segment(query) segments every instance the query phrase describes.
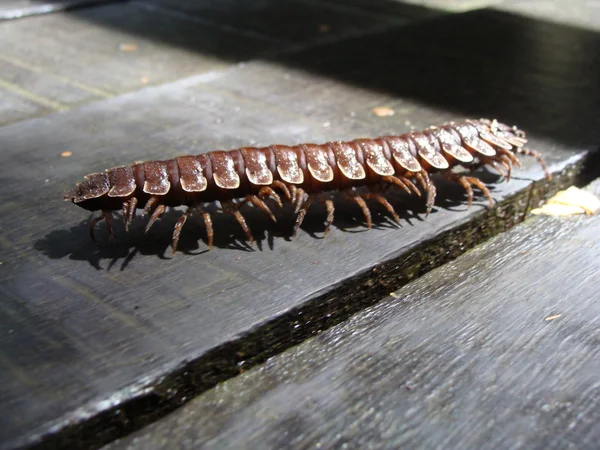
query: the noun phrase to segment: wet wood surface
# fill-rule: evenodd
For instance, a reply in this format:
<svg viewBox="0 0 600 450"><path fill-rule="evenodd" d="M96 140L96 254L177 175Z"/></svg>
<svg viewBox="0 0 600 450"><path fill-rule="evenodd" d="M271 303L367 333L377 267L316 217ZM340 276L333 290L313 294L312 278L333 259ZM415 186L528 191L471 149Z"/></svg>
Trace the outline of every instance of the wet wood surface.
<svg viewBox="0 0 600 450"><path fill-rule="evenodd" d="M121 69L129 74L132 66L108 60L115 71L103 70L115 92L135 90L52 113L0 127L0 249L0 330L0 398L2 403L0 448L14 448L28 443L50 446L98 446L148 423L209 388L339 322L413 278L447 261L479 242L515 224L538 199L562 185L576 181L600 141L597 88L599 37L594 31L495 11L485 11L450 16L433 14L432 20L407 25L403 20L368 23L363 36L349 18L349 35L296 48L242 64L225 56L215 68L210 61L186 72L187 56L176 65L187 78L140 89L122 82ZM181 212L171 212L144 238L140 219L129 236L117 225L118 245L107 245L105 232L98 230L99 246L89 242L86 212L63 202L61 193L87 173L141 159L165 158L248 145L311 142L405 132L465 116L487 116L518 124L531 133L531 147L542 152L556 175L553 185L543 182L540 167L530 160L509 184L485 174L501 207L488 213L481 198L467 211L464 194L454 186L440 184L440 197L434 212L425 219L423 201L393 195L391 200L401 214L402 228L390 225L382 211L373 206L377 227L367 233L357 208L341 202L334 227L326 239L321 239L325 210L315 205L297 239L289 240L294 218L289 209L278 214L278 226L250 208L246 213L259 245L250 249L233 219L216 213L216 250L206 253L201 221L191 221L182 234L181 253L171 260L167 252L172 227ZM106 13L108 30L118 29L126 20L130 5L103 5L124 10ZM183 47L192 60L203 52L206 35L196 41L191 30ZM67 66L57 66L69 80L87 67L73 56ZM380 118L371 111L380 105L393 109L394 115ZM67 21L73 18L48 15L21 19ZM268 35L264 41L289 44L295 39ZM68 95L45 87L39 95ZM244 38L243 52L256 47Z"/></svg>

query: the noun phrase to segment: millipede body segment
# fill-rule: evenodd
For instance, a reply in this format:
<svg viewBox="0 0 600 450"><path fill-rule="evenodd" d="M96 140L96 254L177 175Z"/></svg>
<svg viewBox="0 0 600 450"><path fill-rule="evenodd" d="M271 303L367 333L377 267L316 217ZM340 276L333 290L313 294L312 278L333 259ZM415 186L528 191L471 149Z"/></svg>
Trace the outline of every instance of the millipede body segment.
<svg viewBox="0 0 600 450"><path fill-rule="evenodd" d="M94 226L104 219L110 239L114 239L111 226L112 212L122 209L127 231L138 208L151 215L146 232L168 207L187 205L188 209L178 220L174 229L172 247L175 253L181 230L190 214L197 212L204 218L208 237L208 247L212 247L214 233L210 216L203 208L206 203L220 201L224 211L234 215L250 241L253 236L239 208L247 202L263 210L275 221L275 217L264 200L271 197L280 207L285 202L292 202L297 216L293 234L298 230L313 199L325 202L327 209L326 234L333 220L334 206L332 199L320 199L320 194L337 190L359 205L370 229L371 216L366 200L375 200L386 208L395 221L399 221L398 215L382 194L388 186L396 186L416 195L425 194L428 213L433 205L437 192L430 175L436 171L447 179L460 183L466 190L470 206L473 196L472 185L482 191L493 207L494 201L487 187L478 178L452 172L453 167L461 166L471 169L489 165L509 180L513 165L521 166L517 153L536 157L549 179L550 175L539 153L524 147L527 142L524 131L500 123L495 120L480 119L449 123L417 132L344 142L338 141L321 144L275 145L260 148L246 147L228 151L215 151L195 156L181 156L171 160L140 162L108 169L104 172L87 175L84 181L64 193L64 199L90 211L101 210L101 215L90 222L90 234L94 240ZM366 187L368 192L358 192L358 187Z"/></svg>

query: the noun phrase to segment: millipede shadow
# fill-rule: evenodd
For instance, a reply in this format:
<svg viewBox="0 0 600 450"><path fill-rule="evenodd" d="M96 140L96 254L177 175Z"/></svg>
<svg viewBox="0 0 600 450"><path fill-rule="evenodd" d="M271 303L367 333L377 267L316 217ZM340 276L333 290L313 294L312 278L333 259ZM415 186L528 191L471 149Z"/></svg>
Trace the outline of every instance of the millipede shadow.
<svg viewBox="0 0 600 450"><path fill-rule="evenodd" d="M111 268L122 259L121 270L125 268L136 255L153 255L166 260L171 256L171 242L174 225L183 212L177 209L168 210L147 234L144 231L148 218L136 217L128 234L125 230L120 214L116 214L112 224L116 242L110 243L104 226L96 226L96 243L91 240L89 234L89 220L83 220L68 229L50 231L45 237L34 242L34 247L52 259L60 259L66 257L79 261L87 261L98 270L102 269L100 262L104 260L110 260L107 270ZM245 236L234 218L221 213L211 211L215 233L213 246L221 248L248 251L256 250L245 241ZM181 233L178 249L178 253L191 254L201 254L207 252L206 231L203 223L197 216L191 216ZM267 221L255 218L255 214L248 214L247 219L258 242L264 240Z"/></svg>
<svg viewBox="0 0 600 450"><path fill-rule="evenodd" d="M138 255L153 255L163 259L171 258L171 242L174 225L183 212L179 209L170 209L156 222L148 233L143 233L148 219L137 216L131 227L130 232L126 233L120 214L116 214L112 225L118 242L110 244L105 228L99 224L96 229L96 244L89 238L89 223L87 219L67 229L50 231L44 238L35 241L34 247L53 260L68 257L73 260L88 262L98 270L102 269L101 262L109 259L108 271L120 261L121 271ZM256 241L251 245L234 217L223 212L215 203L204 209L211 214L214 231L214 248L248 252L273 250L276 238L291 241L296 216L290 204L280 208L270 204L278 223L273 223L264 212L246 205L241 209ZM395 223L383 206L374 201L368 201L373 229L401 228L406 225L414 226L415 222L426 221L426 210L424 198L394 189L386 192L385 197L393 206L401 220L399 224ZM360 233L369 231L361 211L357 205L336 193L325 197L335 200L335 217L332 227L348 233ZM201 218L196 215L191 215L181 233L177 253L197 255L208 252L206 230ZM436 177L435 182L438 192L436 204L430 215L435 214L438 209L451 210L467 208L465 190L460 185ZM313 202L300 229L316 239L324 239L326 209L323 202ZM484 171L476 175L492 190L494 182L500 178L496 175ZM475 202L481 199L480 193L475 189Z"/></svg>

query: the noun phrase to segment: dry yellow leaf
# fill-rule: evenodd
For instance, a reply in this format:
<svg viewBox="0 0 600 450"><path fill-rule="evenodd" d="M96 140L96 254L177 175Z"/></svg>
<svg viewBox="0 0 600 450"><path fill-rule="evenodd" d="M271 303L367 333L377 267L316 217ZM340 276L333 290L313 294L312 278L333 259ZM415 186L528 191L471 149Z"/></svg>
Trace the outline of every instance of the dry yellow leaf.
<svg viewBox="0 0 600 450"><path fill-rule="evenodd" d="M558 192L554 197L549 200L549 203L578 206L584 210L586 214L593 214L599 210L600 210L600 199L599 199L591 193L572 186L565 191Z"/></svg>
<svg viewBox="0 0 600 450"><path fill-rule="evenodd" d="M546 204L541 207L533 210L530 212L534 215L564 216L576 215L586 213L583 209L577 206L573 205L551 204Z"/></svg>
<svg viewBox="0 0 600 450"><path fill-rule="evenodd" d="M545 215L560 216L582 214L586 214L590 215L600 211L600 199L588 192L573 186L566 190L560 191L545 204L541 207L533 210L531 214L538 215L543 214Z"/></svg>

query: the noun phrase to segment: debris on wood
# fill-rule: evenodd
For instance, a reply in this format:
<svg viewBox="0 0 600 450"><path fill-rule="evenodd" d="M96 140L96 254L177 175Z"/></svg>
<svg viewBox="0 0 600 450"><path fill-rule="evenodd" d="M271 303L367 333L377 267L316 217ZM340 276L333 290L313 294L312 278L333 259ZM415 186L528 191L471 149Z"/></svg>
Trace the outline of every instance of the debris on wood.
<svg viewBox="0 0 600 450"><path fill-rule="evenodd" d="M547 321L551 321L561 317L563 315L561 314L555 314L557 315L552 315L545 318L544 320Z"/></svg>
<svg viewBox="0 0 600 450"><path fill-rule="evenodd" d="M380 107L376 107L371 110L374 115L378 117L394 116L394 110L386 106L378 106Z"/></svg>
<svg viewBox="0 0 600 450"><path fill-rule="evenodd" d="M562 216L582 214L592 215L600 211L600 199L588 192L573 186L566 190L560 191L553 197L548 200L542 207L532 210L531 213L535 215L541 215Z"/></svg>
<svg viewBox="0 0 600 450"><path fill-rule="evenodd" d="M119 50L123 52L133 52L137 50L138 48L137 44L127 43L122 43L120 44L119 45Z"/></svg>

